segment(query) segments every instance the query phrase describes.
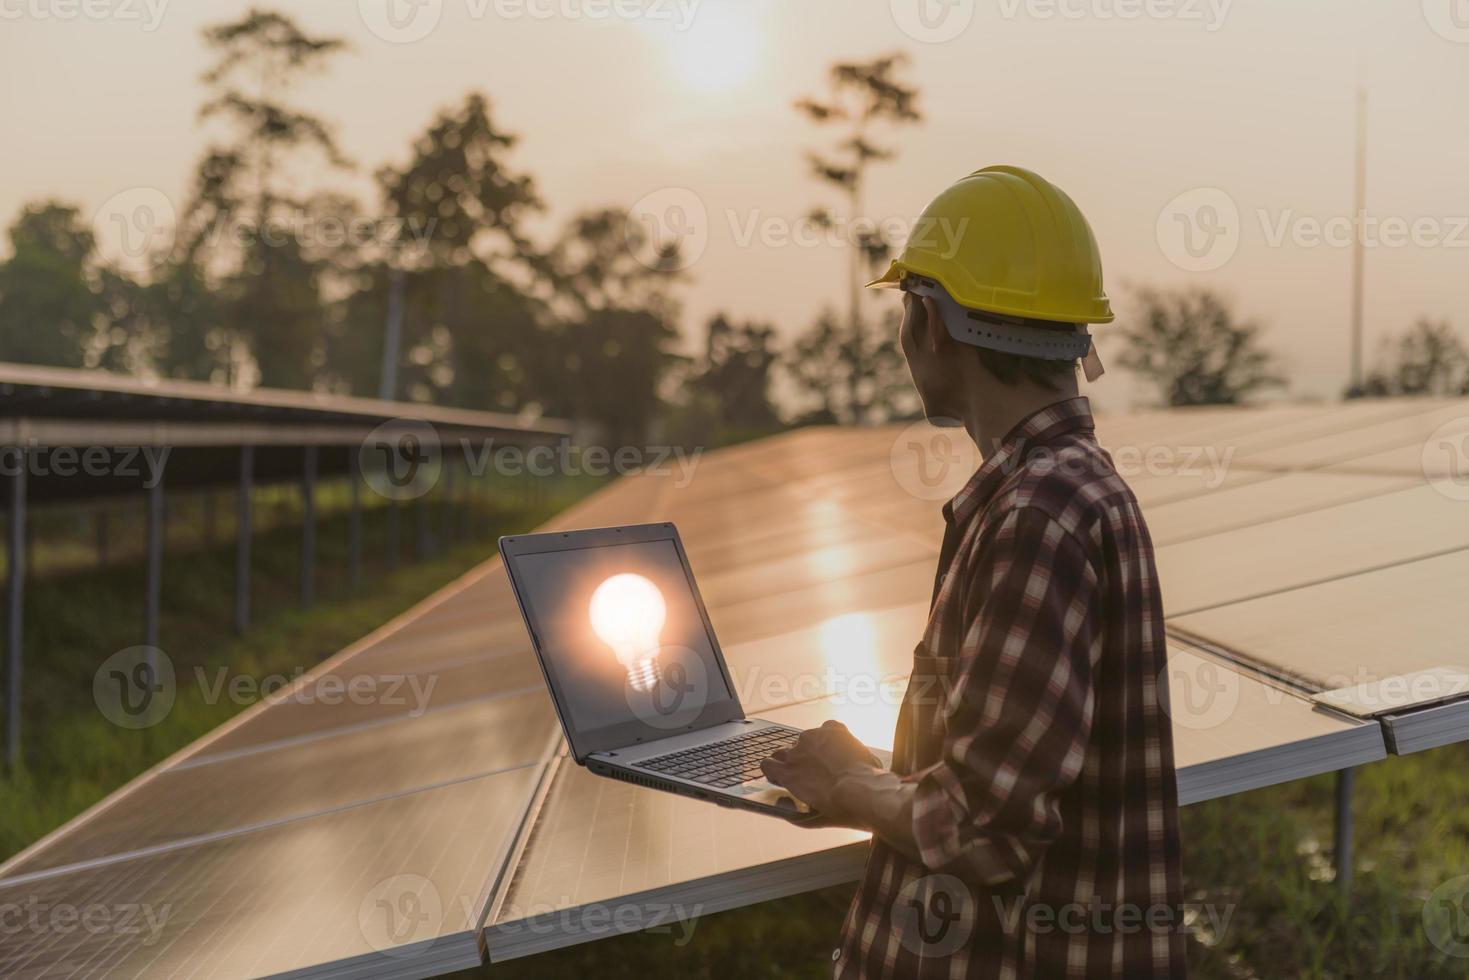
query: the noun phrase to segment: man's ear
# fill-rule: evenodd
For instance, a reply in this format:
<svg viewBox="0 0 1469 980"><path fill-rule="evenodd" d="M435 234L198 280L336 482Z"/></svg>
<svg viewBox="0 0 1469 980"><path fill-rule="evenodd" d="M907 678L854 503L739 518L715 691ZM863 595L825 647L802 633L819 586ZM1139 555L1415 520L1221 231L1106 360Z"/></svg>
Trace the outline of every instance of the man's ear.
<svg viewBox="0 0 1469 980"><path fill-rule="evenodd" d="M920 297L924 307L928 329L928 342L932 351L936 354L945 350L952 341L939 309L934 299L928 295Z"/></svg>

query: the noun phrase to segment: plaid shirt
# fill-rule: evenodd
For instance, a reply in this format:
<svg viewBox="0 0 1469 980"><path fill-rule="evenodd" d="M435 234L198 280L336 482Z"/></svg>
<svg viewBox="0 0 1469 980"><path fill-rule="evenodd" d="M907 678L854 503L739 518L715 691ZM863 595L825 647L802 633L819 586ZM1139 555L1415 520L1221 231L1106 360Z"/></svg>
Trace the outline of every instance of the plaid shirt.
<svg viewBox="0 0 1469 980"><path fill-rule="evenodd" d="M1179 978L1185 974L1176 783L1167 700L1164 623L1152 547L1137 501L1096 441L1087 399L1073 398L1041 410L1011 431L944 511L947 526L931 611L899 717L893 769L917 787L912 819L921 864L876 837L834 957L837 978Z"/></svg>

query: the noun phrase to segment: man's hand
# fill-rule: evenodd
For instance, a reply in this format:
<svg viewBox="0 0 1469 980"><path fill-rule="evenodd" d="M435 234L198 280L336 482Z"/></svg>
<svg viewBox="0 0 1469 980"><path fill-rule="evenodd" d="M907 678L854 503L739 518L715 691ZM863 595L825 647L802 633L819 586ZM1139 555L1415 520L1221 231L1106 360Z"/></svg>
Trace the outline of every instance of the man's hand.
<svg viewBox="0 0 1469 980"><path fill-rule="evenodd" d="M862 828L855 815L844 811L836 791L839 782L847 777L881 771L879 760L841 723L828 720L819 728L803 732L794 747L778 751L762 762L761 767L766 778L789 791L792 795L818 812L823 826L842 825Z"/></svg>

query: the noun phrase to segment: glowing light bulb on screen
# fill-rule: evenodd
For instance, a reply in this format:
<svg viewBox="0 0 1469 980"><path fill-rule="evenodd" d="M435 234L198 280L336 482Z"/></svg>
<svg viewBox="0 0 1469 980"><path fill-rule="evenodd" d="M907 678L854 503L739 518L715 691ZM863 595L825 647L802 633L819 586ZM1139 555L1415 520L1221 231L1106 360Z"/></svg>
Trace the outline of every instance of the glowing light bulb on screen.
<svg viewBox="0 0 1469 980"><path fill-rule="evenodd" d="M592 629L611 649L628 673L629 682L638 691L651 690L658 678L657 658L660 644L660 634L666 620L666 606L661 591L648 579L638 574L622 573L608 578L597 587L590 600L589 612Z"/></svg>

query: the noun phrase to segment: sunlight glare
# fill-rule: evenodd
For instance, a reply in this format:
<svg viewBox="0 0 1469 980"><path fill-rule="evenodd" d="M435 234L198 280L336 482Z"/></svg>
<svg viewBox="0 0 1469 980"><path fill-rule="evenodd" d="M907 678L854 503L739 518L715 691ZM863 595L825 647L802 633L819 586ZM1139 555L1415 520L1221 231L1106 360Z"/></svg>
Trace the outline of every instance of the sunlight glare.
<svg viewBox="0 0 1469 980"><path fill-rule="evenodd" d="M847 726L865 745L887 749L891 748L902 685L895 690L883 675L879 658L877 627L871 614L853 613L835 617L822 622L818 629L819 645L827 663L828 675L837 678L837 695L832 702L832 716Z"/></svg>
<svg viewBox="0 0 1469 980"><path fill-rule="evenodd" d="M747 19L736 14L720 12L719 17L710 16L715 11L705 8L689 30L671 35L672 56L679 79L704 92L724 92L740 86L751 78L759 60L759 44L755 28Z"/></svg>

